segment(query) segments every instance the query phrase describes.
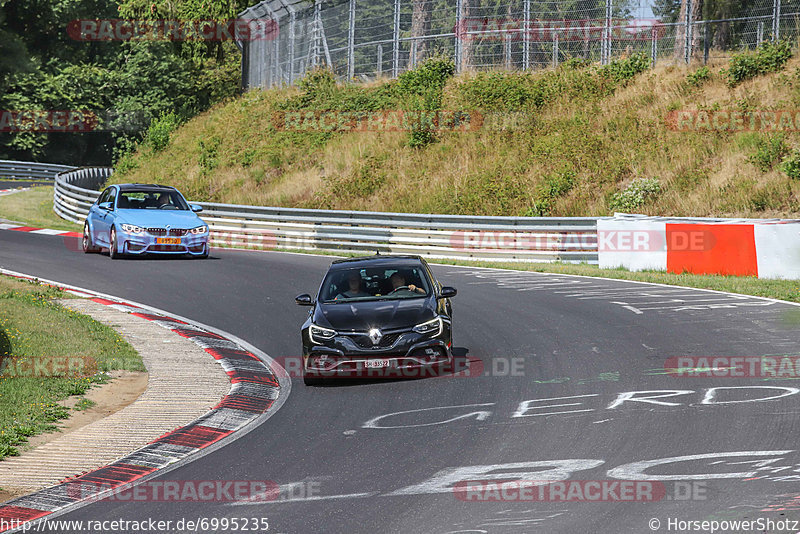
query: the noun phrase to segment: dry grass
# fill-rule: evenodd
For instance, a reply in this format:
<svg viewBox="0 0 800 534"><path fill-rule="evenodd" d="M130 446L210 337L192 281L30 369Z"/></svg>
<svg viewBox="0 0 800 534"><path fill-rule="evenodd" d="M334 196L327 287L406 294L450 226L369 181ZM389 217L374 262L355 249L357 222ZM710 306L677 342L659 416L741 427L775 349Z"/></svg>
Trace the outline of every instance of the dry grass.
<svg viewBox="0 0 800 534"><path fill-rule="evenodd" d="M534 127L515 131L480 131L442 134L436 142L421 150L408 147L406 134L370 132L339 134L316 140L275 131L271 124L274 103L296 93L296 89L251 92L195 118L177 132L168 147L161 153L142 152L135 160L139 168L115 176L115 180L171 183L194 199L249 204L388 211L518 215L529 214L539 191L550 177L570 167L577 174L573 188L552 199L548 214L556 216L606 215L614 211L609 198L637 178L658 177L663 193L635 211L651 214L683 216L800 217L800 185L783 174L777 166L764 172L749 161L763 133L685 132L669 130L665 118L671 110L692 109L776 110L800 108L800 60L792 59L782 73L759 77L730 90L721 72L726 63L711 64L712 79L698 88L686 84L687 68L663 66L638 76L631 84L602 99L561 97L532 112ZM469 75L451 80L445 90L444 109L464 109L470 105L458 99L457 85L471 80ZM204 151L200 144L217 146L212 167L203 167ZM785 135L788 147L800 147L800 136L793 132Z"/></svg>

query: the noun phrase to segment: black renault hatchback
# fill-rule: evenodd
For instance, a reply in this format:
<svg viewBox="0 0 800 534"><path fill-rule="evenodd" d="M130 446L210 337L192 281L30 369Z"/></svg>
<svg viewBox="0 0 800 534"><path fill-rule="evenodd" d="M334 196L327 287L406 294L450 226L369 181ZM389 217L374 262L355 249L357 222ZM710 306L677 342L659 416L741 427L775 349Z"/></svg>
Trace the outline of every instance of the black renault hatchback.
<svg viewBox="0 0 800 534"><path fill-rule="evenodd" d="M333 262L322 282L316 300L308 294L298 295L295 300L298 305L312 307L302 327L303 373L306 386L331 377L417 377L453 368L451 329L452 312L450 298L456 295L455 288L443 286L435 279L427 263L419 256L375 256L338 260Z"/></svg>

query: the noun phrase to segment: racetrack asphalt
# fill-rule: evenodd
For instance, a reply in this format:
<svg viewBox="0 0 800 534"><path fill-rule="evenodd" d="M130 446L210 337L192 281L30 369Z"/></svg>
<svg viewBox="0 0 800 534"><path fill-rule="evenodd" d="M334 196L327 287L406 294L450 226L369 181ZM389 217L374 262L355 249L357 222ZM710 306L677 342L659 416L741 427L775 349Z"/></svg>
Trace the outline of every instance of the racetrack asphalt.
<svg viewBox="0 0 800 534"><path fill-rule="evenodd" d="M265 480L277 482L284 492L278 502L97 502L60 516L58 520L156 520L269 518L269 532L376 533L668 532L668 521L767 519L774 521L800 520L800 447L797 440L800 382L789 378L673 376L666 371L668 358L679 356L737 356L798 355L800 308L757 298L620 281L434 265L439 280L460 290L454 301L454 350L467 355L481 376L382 381L341 380L325 387L304 387L298 378L285 405L260 427L227 446L165 474L155 480ZM271 252L213 251L210 260L137 259L113 262L105 255L82 255L75 239L0 230L0 267L102 292L146 304L231 332L280 361L300 355L299 328L308 311L293 304L295 294L315 292L332 257ZM444 481L448 474L461 480L512 479L541 480L561 476L573 481L648 480L666 494L656 502L464 502Z"/></svg>

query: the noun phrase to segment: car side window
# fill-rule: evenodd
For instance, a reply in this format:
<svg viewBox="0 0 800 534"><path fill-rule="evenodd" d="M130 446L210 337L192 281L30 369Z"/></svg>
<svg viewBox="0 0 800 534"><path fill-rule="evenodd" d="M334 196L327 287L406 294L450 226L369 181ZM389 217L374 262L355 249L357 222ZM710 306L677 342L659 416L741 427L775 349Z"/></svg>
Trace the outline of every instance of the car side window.
<svg viewBox="0 0 800 534"><path fill-rule="evenodd" d="M108 202L113 200L112 198L113 192L113 188L107 188L101 195L98 200L98 205L104 202Z"/></svg>

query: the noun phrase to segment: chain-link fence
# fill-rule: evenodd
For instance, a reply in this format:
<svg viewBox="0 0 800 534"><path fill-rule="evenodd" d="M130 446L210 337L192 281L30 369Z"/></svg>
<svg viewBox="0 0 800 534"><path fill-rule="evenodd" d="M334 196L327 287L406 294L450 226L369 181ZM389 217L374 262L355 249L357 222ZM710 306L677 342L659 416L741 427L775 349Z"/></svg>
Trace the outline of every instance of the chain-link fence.
<svg viewBox="0 0 800 534"><path fill-rule="evenodd" d="M290 84L312 67L327 65L343 80L368 80L383 77L394 77L434 54L453 57L458 71L488 69L532 69L555 65L572 57L607 63L615 58L641 51L657 62L668 61L679 63L704 62L743 49L752 49L765 40L796 39L800 30L800 0L553 0L266 0L239 14L250 25L260 20L274 27L266 39L238 40L243 52L242 82L245 89Z"/></svg>

